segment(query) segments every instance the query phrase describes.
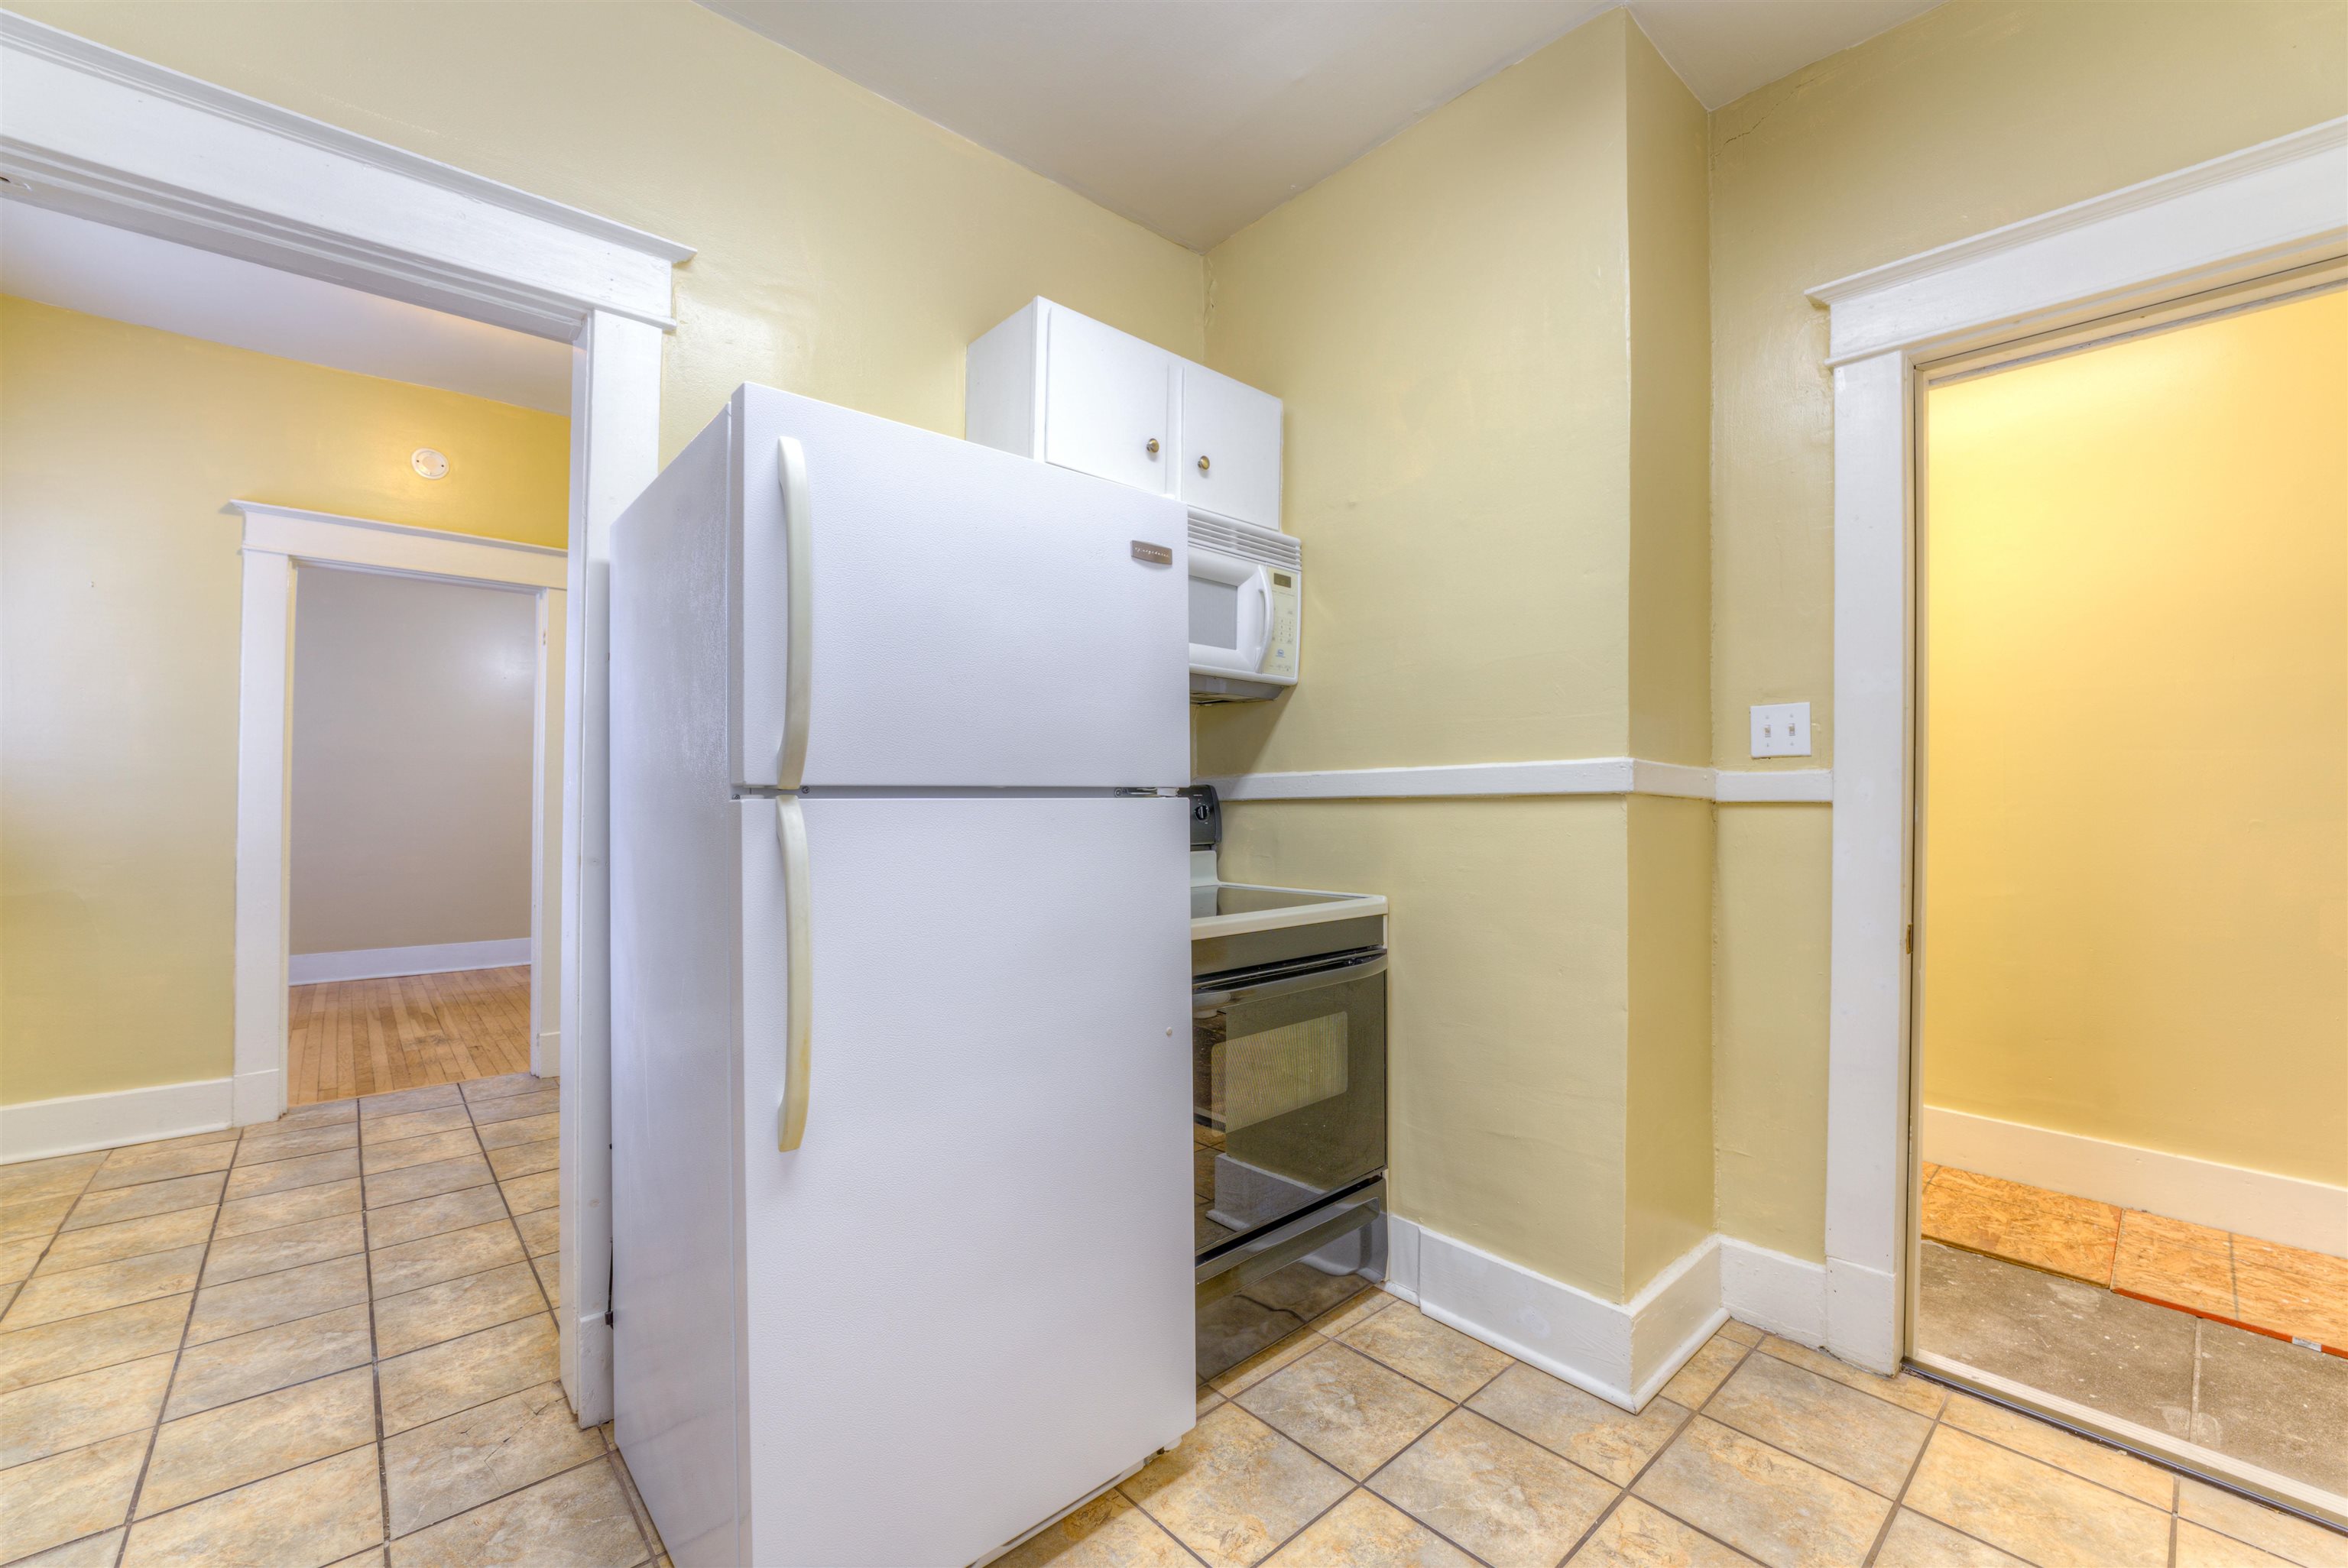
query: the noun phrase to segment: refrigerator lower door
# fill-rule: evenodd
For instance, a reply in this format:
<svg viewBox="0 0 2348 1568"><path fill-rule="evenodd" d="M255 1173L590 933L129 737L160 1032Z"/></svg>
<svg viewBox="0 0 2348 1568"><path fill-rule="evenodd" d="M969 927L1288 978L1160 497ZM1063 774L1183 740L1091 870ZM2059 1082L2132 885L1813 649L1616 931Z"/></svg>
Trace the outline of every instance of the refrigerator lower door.
<svg viewBox="0 0 2348 1568"><path fill-rule="evenodd" d="M748 1502L740 1560L761 1564L953 1568L988 1554L1180 1438L1194 1414L1189 1132L1188 803L1172 797L807 798L802 804L809 974L788 973L788 881L774 800L740 801L743 930L740 1053L742 1468ZM790 990L808 986L803 1136L793 1153L778 1150L778 1112L788 1097Z"/></svg>

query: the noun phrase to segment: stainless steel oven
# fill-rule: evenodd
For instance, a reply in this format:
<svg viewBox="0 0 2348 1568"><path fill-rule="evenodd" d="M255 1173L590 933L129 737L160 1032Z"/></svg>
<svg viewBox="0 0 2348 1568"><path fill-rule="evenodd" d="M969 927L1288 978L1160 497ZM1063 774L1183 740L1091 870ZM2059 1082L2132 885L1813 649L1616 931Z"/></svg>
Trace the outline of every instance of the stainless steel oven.
<svg viewBox="0 0 2348 1568"><path fill-rule="evenodd" d="M1382 917L1295 926L1194 943L1193 1080L1197 1262L1202 1305L1308 1255L1333 1275L1382 1266L1383 1227L1372 1224L1383 1211L1386 1106L1386 962Z"/></svg>

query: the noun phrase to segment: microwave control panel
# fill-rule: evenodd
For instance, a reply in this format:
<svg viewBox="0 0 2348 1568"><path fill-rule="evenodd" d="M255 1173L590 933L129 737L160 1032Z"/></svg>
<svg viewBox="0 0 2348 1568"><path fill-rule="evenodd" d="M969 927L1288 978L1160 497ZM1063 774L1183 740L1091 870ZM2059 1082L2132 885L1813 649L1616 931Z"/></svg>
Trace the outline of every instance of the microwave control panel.
<svg viewBox="0 0 2348 1568"><path fill-rule="evenodd" d="M1292 682L1297 676L1301 637L1301 574L1293 569L1273 568L1267 570L1270 596L1271 623L1262 672L1268 676Z"/></svg>

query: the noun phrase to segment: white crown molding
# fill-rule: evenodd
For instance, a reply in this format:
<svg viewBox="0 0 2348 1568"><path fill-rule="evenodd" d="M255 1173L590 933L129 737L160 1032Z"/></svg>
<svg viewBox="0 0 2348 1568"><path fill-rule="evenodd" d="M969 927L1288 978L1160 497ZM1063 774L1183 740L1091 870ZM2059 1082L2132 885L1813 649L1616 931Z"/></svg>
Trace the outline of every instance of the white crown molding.
<svg viewBox="0 0 2348 1568"><path fill-rule="evenodd" d="M1718 769L1623 756L1429 766L1255 773L1204 778L1226 802L1642 794L1734 803L1830 803L1833 798L1831 769Z"/></svg>
<svg viewBox="0 0 2348 1568"><path fill-rule="evenodd" d="M567 579L567 551L541 546L386 523L238 499L222 508L243 516L242 550L280 555L345 568L425 575L497 587L533 589L563 589Z"/></svg>
<svg viewBox="0 0 2348 1568"><path fill-rule="evenodd" d="M1829 366L1897 348L1915 350L1976 338L1985 332L2010 338L2099 307L2121 307L2154 282L2168 294L2348 250L2348 118L2343 118L1812 288L1807 297L1831 308Z"/></svg>
<svg viewBox="0 0 2348 1568"><path fill-rule="evenodd" d="M13 14L0 12L0 167L21 199L201 247L568 342L596 310L672 329L670 269L693 249L180 74Z"/></svg>

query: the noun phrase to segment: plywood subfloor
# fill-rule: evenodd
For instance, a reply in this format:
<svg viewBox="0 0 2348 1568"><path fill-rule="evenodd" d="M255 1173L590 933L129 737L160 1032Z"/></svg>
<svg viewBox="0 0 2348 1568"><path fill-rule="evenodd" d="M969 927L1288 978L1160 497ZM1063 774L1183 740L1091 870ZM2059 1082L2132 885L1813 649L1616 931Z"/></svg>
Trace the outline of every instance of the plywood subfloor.
<svg viewBox="0 0 2348 1568"><path fill-rule="evenodd" d="M530 968L523 966L291 987L288 1105L301 1105L375 1093L529 1071Z"/></svg>

